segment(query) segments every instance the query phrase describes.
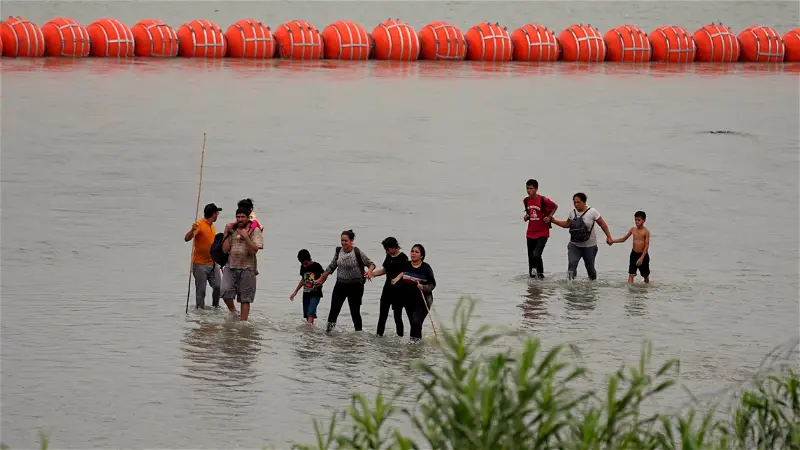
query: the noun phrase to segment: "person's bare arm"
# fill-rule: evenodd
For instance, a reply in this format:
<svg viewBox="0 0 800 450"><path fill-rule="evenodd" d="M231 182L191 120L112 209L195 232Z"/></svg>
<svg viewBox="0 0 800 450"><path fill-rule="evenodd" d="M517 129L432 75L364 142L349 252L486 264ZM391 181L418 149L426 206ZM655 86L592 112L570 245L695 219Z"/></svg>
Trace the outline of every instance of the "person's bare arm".
<svg viewBox="0 0 800 450"><path fill-rule="evenodd" d="M645 244L644 249L642 253L641 259L643 260L644 256L648 254L650 241L650 232L648 228L645 234Z"/></svg>
<svg viewBox="0 0 800 450"><path fill-rule="evenodd" d="M185 242L187 242L193 239L195 231L196 231L198 227L197 223L193 223L191 228L186 234L184 238Z"/></svg>
<svg viewBox="0 0 800 450"><path fill-rule="evenodd" d="M629 229L625 236L621 238L615 239L612 240L612 243L623 243L627 241L627 240L632 234L634 230L633 226L631 229Z"/></svg>
<svg viewBox="0 0 800 450"><path fill-rule="evenodd" d="M551 223L555 224L563 228L569 228L571 224L571 220L568 216L568 218L562 221L563 220L558 220L554 218L551 219Z"/></svg>
<svg viewBox="0 0 800 450"><path fill-rule="evenodd" d="M377 277L381 276L385 274L385 269L381 268L376 270L373 273L373 277Z"/></svg>
<svg viewBox="0 0 800 450"><path fill-rule="evenodd" d="M606 242L610 245L612 241L612 237L608 227L606 223L602 217L598 217L597 222L598 223L605 234L607 238Z"/></svg>
<svg viewBox="0 0 800 450"><path fill-rule="evenodd" d="M303 285L303 279L301 279L298 283L295 290L293 292L290 296L290 298L293 302L294 298L299 291Z"/></svg>
<svg viewBox="0 0 800 450"><path fill-rule="evenodd" d="M260 238L259 240L260 232L255 230L252 237L246 228L239 228L239 234L245 242L247 249L251 254L256 254L263 246L263 242Z"/></svg>
<svg viewBox="0 0 800 450"><path fill-rule="evenodd" d="M401 272L398 276L393 279L391 283L394 285L402 279L404 275L404 272Z"/></svg>

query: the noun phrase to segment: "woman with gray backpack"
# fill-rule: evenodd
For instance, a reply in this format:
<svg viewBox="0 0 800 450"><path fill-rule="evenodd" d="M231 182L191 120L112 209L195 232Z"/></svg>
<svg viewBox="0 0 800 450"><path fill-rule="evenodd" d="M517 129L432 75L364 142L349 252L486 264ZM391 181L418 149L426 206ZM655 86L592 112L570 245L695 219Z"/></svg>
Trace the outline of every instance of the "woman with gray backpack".
<svg viewBox="0 0 800 450"><path fill-rule="evenodd" d="M595 280L597 275L595 267L595 260L598 250L595 228L595 224L599 225L607 237L606 244L611 245L613 238L606 223L597 210L586 205L587 196L580 191L573 196L574 210L568 215L567 219L562 221L552 218L551 222L563 228L568 228L570 233L570 241L567 246L568 252L568 278L572 281L577 275L578 262L583 259L589 279Z"/></svg>

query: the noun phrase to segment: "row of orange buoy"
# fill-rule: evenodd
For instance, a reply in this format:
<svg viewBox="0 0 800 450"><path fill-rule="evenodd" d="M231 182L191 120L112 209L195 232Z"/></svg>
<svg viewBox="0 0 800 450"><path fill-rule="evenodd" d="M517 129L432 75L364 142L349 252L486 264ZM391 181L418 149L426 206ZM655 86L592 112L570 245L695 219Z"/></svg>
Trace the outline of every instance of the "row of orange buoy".
<svg viewBox="0 0 800 450"><path fill-rule="evenodd" d="M169 57L242 58L265 59L277 57L304 60L328 59L351 60L373 59L402 61L431 60L521 61L640 62L654 61L671 62L800 62L800 28L789 31L782 36L772 27L753 25L736 35L731 28L715 23L703 26L692 35L680 26L668 25L659 27L648 34L632 24L612 28L604 35L591 25L575 24L565 29L557 36L551 29L539 24L527 24L509 34L505 27L487 22L475 25L465 33L452 23L435 21L423 27L418 33L404 21L391 19L381 23L370 33L354 22L338 20L321 31L307 21L295 20L282 24L274 31L260 21L249 19L239 20L224 32L216 23L206 20L194 20L180 26L177 31L160 20L142 20L130 28L115 19L101 18L85 27L70 18L55 18L41 27L21 17L11 17L0 24L0 49L4 57L64 56L73 57Z"/></svg>

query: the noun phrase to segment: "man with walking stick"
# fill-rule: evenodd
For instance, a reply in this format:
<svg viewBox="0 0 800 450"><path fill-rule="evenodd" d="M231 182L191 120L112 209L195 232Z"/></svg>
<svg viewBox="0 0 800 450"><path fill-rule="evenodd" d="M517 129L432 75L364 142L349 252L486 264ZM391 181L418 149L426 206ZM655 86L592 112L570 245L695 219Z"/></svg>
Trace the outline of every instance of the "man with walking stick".
<svg viewBox="0 0 800 450"><path fill-rule="evenodd" d="M219 308L221 274L220 270L211 257L210 250L215 238L216 232L214 223L222 209L218 208L213 202L204 207L204 218L192 224L191 228L184 237L186 243L194 239L194 248L192 258L192 273L195 279L196 295L196 309L205 309L206 282L212 287L212 307Z"/></svg>

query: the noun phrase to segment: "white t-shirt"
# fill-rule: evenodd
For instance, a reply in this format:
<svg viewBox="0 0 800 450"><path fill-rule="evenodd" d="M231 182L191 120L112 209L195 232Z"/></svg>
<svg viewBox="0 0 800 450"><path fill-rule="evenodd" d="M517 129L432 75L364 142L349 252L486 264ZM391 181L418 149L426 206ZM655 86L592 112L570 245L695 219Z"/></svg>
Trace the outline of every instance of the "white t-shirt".
<svg viewBox="0 0 800 450"><path fill-rule="evenodd" d="M579 247L592 247L597 245L596 231L598 227L595 223L601 216L599 212L592 207L590 207L582 213L577 212L574 208L569 217L572 222L582 215L582 219L587 227L592 229L591 230L590 238L586 241L582 242L574 242L570 241L570 244Z"/></svg>

